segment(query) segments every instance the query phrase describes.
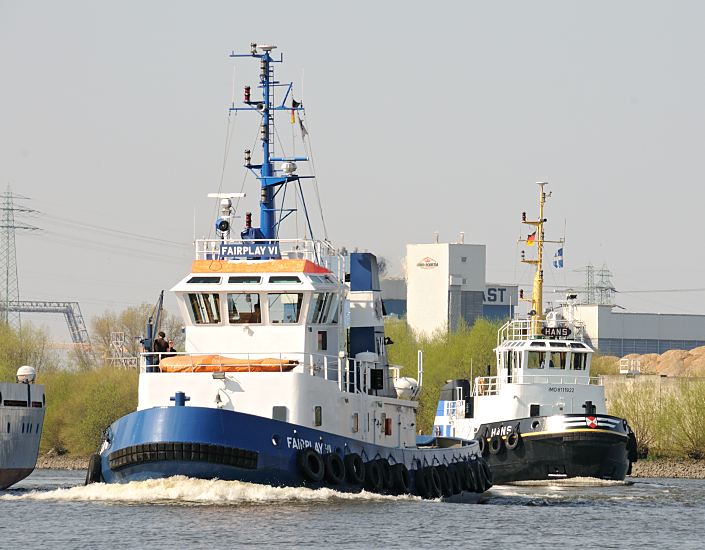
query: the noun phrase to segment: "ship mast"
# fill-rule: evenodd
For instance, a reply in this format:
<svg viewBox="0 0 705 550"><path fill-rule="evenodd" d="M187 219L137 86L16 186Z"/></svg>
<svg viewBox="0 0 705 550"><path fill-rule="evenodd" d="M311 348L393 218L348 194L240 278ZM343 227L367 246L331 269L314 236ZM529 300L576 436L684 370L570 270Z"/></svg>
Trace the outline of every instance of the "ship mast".
<svg viewBox="0 0 705 550"><path fill-rule="evenodd" d="M249 57L259 59L260 63L259 87L262 92L262 100L252 100L250 86L244 88L244 102L248 107L231 107L229 111L258 111L261 116L259 139L262 147L262 164L253 164L251 160L251 152L245 149L244 166L255 173L261 184L260 205L260 227L256 233L256 237L269 240L277 239L280 222L296 209L276 208L276 196L288 183L297 182L300 191L300 180L311 176L299 176L294 173L297 167L294 161L308 161L308 157L277 157L273 156L274 118L274 111L291 111L293 117L294 112L303 110L303 105L291 98L291 106L284 105L292 92L293 83L284 84L274 80L273 63L283 63L283 54L277 60L270 54L277 46L252 43L250 54L231 53L229 57ZM285 88L281 104L274 104L274 92L277 87ZM304 211L310 234L311 227L304 201ZM274 162L281 162L281 167L277 170Z"/></svg>
<svg viewBox="0 0 705 550"><path fill-rule="evenodd" d="M532 331L535 335L540 333L539 327L540 321L544 319L543 302L543 253L544 243L549 242L554 242L561 243L564 241L546 241L544 233L544 225L547 221L544 217L544 208L546 200L551 196L550 192L546 193L544 188L549 182L537 182L539 189L539 215L537 220L531 220L527 219L526 211L522 213L522 223L523 223L535 228L533 233L529 235L525 243L530 246L535 244L537 251L536 259L526 259L523 249L521 253L521 259L522 263L530 264L535 266L535 272L531 298L524 300L531 302L531 308L529 315L532 321Z"/></svg>

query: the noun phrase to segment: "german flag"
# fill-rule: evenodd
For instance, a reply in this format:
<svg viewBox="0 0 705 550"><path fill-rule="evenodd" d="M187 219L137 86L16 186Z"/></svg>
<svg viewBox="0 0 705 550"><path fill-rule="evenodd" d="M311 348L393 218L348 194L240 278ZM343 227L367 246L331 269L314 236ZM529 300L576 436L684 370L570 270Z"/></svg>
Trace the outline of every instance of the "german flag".
<svg viewBox="0 0 705 550"><path fill-rule="evenodd" d="M527 236L526 244L529 246L533 246L535 243L536 231Z"/></svg>

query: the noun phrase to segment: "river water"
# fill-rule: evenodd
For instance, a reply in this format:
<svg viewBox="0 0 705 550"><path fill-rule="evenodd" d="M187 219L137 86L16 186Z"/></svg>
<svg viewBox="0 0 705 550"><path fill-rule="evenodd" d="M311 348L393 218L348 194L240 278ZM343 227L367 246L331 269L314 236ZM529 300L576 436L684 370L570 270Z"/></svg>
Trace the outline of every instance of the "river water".
<svg viewBox="0 0 705 550"><path fill-rule="evenodd" d="M0 549L57 548L235 548L243 546L297 548L426 548L439 547L478 548L554 548L705 548L705 480L639 479L623 483L580 480L493 487L481 504L457 504L366 494L342 494L330 490L278 489L236 482L208 481L179 478L118 485L83 485L84 472L36 470L30 477L0 495Z"/></svg>

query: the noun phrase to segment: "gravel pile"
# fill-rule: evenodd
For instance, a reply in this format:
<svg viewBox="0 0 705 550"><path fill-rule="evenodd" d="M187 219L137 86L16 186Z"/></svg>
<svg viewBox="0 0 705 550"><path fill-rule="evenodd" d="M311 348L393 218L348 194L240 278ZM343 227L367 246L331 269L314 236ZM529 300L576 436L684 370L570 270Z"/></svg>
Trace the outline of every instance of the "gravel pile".
<svg viewBox="0 0 705 550"><path fill-rule="evenodd" d="M652 477L673 478L705 479L705 460L656 459L639 461L633 464L631 477L652 478Z"/></svg>
<svg viewBox="0 0 705 550"><path fill-rule="evenodd" d="M51 469L80 470L86 470L88 466L89 457L74 456L67 454L59 455L48 453L45 455L40 455L37 461L36 468Z"/></svg>

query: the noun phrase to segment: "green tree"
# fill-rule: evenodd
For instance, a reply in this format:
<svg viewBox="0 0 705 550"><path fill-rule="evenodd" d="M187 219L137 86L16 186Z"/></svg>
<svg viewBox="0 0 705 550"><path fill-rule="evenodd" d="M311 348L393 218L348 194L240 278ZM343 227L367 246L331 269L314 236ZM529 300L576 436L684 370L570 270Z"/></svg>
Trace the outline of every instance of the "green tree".
<svg viewBox="0 0 705 550"><path fill-rule="evenodd" d="M147 321L152 313L154 306L147 304L142 304L138 306L131 306L120 312L114 312L108 311L92 319L92 336L99 356L106 358L111 356L110 347L113 333L123 333L125 337L125 352L134 356L138 355L142 350L140 340L145 337ZM158 330L162 330L167 334L167 338L173 339L178 350L183 348L183 337L180 319L163 310Z"/></svg>
<svg viewBox="0 0 705 550"><path fill-rule="evenodd" d="M44 330L35 328L30 324L25 323L19 332L5 324L0 324L0 380L7 381L14 380L17 369L21 366L28 365L34 367L39 374L57 361L56 352L52 349L50 339Z"/></svg>
<svg viewBox="0 0 705 550"><path fill-rule="evenodd" d="M496 344L496 336L500 325L480 318L470 327L463 323L453 332L440 332L429 338L418 338L403 320L390 320L385 325L385 333L395 342L388 350L391 363L402 365L402 376L417 377L417 350L423 351L424 364L423 385L419 400L417 427L424 433L431 433L441 387L450 379L471 379L475 377L487 375L486 367L490 365L490 375L496 372L494 348Z"/></svg>

